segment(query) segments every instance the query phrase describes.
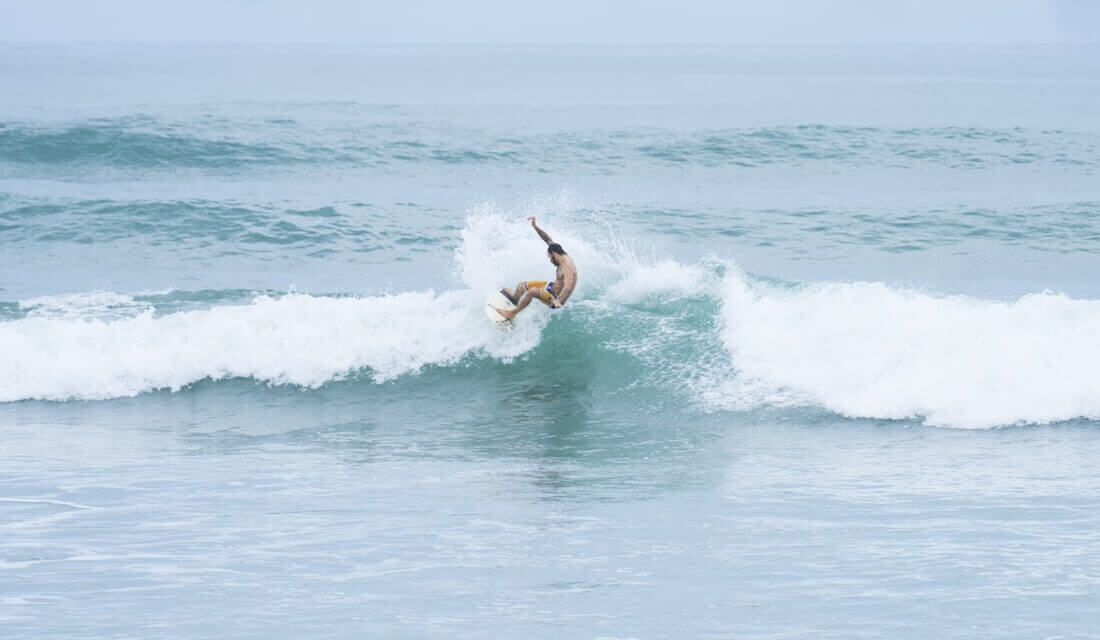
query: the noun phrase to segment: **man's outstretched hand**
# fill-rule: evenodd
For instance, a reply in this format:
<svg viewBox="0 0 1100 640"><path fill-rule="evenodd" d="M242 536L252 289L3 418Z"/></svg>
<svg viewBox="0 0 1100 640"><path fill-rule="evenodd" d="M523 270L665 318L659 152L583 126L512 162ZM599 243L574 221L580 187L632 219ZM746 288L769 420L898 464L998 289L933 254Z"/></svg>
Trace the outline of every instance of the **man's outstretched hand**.
<svg viewBox="0 0 1100 640"><path fill-rule="evenodd" d="M536 227L536 217L534 216L528 216L527 218L533 227Z"/></svg>

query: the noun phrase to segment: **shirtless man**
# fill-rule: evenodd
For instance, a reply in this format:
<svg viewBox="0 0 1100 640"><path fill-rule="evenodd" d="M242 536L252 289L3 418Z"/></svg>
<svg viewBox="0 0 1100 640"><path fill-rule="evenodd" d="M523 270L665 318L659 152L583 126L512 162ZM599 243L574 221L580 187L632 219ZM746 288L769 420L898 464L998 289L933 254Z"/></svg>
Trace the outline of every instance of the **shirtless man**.
<svg viewBox="0 0 1100 640"><path fill-rule="evenodd" d="M566 253L560 244L554 242L546 232L537 226L535 217L531 216L527 218L541 239L548 244L547 255L550 261L556 268L556 276L554 282L538 281L528 281L520 282L513 291L505 287L500 292L517 306L512 310L496 309L499 314L507 319L511 320L530 303L532 299L537 299L553 309L561 308L572 294L577 282L577 270L572 258Z"/></svg>

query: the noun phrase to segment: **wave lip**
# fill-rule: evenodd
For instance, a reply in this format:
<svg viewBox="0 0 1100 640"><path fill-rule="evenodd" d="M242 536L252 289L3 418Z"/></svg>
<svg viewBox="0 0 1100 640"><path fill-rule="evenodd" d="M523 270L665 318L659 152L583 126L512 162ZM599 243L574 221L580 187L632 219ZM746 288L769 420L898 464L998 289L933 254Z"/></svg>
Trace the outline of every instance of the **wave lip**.
<svg viewBox="0 0 1100 640"><path fill-rule="evenodd" d="M791 289L754 285L741 275L731 275L726 283L722 311L722 339L742 382L788 402L817 404L849 417L893 419L919 419L930 425L978 428L1028 423L1039 424L1083 418L1100 419L1100 388L1095 379L1096 362L1100 361L1100 301L1074 299L1055 293L1030 294L1010 303L959 296L937 296L917 291L893 288L881 283L823 283ZM720 408L727 401L711 397Z"/></svg>

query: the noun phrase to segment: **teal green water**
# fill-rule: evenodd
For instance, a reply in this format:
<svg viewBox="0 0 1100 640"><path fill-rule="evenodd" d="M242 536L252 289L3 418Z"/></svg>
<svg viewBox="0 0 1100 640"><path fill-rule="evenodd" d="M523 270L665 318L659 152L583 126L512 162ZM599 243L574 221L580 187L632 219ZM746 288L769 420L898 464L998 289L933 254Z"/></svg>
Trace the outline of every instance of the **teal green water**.
<svg viewBox="0 0 1100 640"><path fill-rule="evenodd" d="M1100 599L1097 526L1100 323L1100 187L1100 51L1094 47L552 48L462 47L187 47L2 45L0 58L0 430L0 627L15 637L1053 637L1091 637ZM530 309L511 332L488 324L481 307L497 287L553 274L526 216L533 215L577 260L581 284L564 310Z"/></svg>

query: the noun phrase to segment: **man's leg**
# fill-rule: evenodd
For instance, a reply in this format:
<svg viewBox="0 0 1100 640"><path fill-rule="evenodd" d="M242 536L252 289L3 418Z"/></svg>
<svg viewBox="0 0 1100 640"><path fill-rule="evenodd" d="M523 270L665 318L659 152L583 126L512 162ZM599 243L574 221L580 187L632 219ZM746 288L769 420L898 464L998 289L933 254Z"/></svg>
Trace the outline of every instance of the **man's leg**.
<svg viewBox="0 0 1100 640"><path fill-rule="evenodd" d="M527 289L523 295L519 300L516 306L511 310L496 309L498 313L499 313L506 318L511 319L515 317L518 313L527 307L533 298L540 297L542 290L540 289Z"/></svg>
<svg viewBox="0 0 1100 640"><path fill-rule="evenodd" d="M520 298L527 290L527 281L522 281L517 284L515 290L510 290L506 287L501 289L501 293L514 304L518 304Z"/></svg>

